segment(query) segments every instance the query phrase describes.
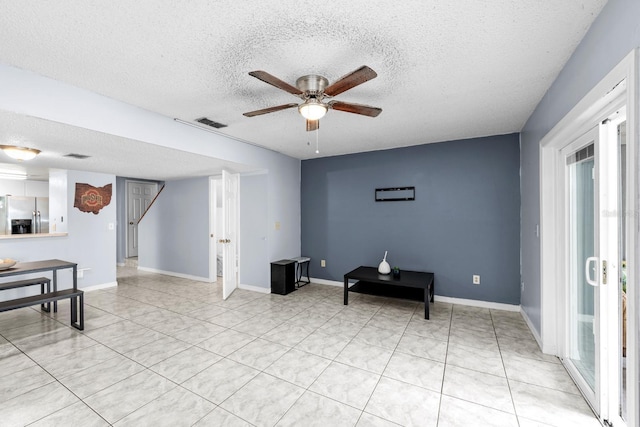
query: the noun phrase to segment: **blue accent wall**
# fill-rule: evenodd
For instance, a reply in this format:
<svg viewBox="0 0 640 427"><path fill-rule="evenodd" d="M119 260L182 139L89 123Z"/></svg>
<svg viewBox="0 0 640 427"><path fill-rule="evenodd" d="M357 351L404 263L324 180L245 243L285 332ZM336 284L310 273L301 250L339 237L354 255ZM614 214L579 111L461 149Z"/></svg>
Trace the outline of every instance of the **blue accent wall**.
<svg viewBox="0 0 640 427"><path fill-rule="evenodd" d="M389 264L401 269L434 272L436 280L435 295L511 304L520 304L520 187L519 176L520 158L518 133L394 149L302 161L301 209L302 219L302 255L311 257L311 277L342 282L344 274L361 265L377 266L387 250ZM376 188L401 187L415 186L415 201L389 202L375 202L374 192ZM473 274L481 275L481 285L472 285ZM320 268L320 259L326 259L326 268Z"/></svg>

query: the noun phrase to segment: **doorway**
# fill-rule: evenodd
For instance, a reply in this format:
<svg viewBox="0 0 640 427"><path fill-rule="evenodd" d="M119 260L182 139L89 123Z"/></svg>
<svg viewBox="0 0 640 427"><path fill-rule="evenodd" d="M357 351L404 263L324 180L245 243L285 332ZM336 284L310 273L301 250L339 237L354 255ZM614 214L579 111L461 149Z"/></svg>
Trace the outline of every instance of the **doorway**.
<svg viewBox="0 0 640 427"><path fill-rule="evenodd" d="M637 134L636 57L634 51L608 75L542 140L540 153L541 219L542 344L544 352L558 355L574 381L603 423L619 427L638 425L638 328L636 322L629 321L637 312L637 289L633 284L637 266L634 262L638 238L636 181L637 177L635 138Z"/></svg>
<svg viewBox="0 0 640 427"><path fill-rule="evenodd" d="M126 201L126 221L127 225L126 230L126 258L133 258L138 256L138 224L142 216L146 211L152 202L158 191L158 184L149 182L140 181L126 180L126 187L127 196Z"/></svg>
<svg viewBox="0 0 640 427"><path fill-rule="evenodd" d="M565 218L567 243L564 248L567 283L566 293L568 297L567 316L568 320L566 333L567 339L566 366L592 405L596 407L596 387L597 363L599 356L597 341L597 314L599 299L599 290L597 281L593 279L598 262L596 244L598 228L595 222L596 215L595 160L594 152L598 137L597 126L562 150L565 166Z"/></svg>
<svg viewBox="0 0 640 427"><path fill-rule="evenodd" d="M240 261L239 252L239 211L240 207L239 200L239 174L234 174L223 170L221 177L214 177L210 178L210 273L210 281L222 281L223 299L227 299L239 285L239 267Z"/></svg>
<svg viewBox="0 0 640 427"><path fill-rule="evenodd" d="M626 386L627 382L626 359L626 324L623 307L625 296L623 285L626 245L625 235L621 230L626 228L625 199L626 168L620 168L626 161L623 148L626 144L626 107L620 106L599 124L561 150L564 173L564 209L565 237L563 246L566 304L564 312L567 322L563 332L565 343L561 358L570 374L595 411L614 426L625 426L627 417Z"/></svg>

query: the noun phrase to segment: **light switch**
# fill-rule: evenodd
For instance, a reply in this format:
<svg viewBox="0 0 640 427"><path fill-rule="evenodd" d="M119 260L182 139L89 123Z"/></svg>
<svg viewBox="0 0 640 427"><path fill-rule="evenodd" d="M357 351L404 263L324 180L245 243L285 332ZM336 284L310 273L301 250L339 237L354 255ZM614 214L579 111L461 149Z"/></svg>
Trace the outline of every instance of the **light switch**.
<svg viewBox="0 0 640 427"><path fill-rule="evenodd" d="M115 226L114 228L114 223L108 223L108 230L114 230Z"/></svg>
<svg viewBox="0 0 640 427"><path fill-rule="evenodd" d="M281 226L280 222L278 221L276 222L275 223L275 230L280 230Z"/></svg>

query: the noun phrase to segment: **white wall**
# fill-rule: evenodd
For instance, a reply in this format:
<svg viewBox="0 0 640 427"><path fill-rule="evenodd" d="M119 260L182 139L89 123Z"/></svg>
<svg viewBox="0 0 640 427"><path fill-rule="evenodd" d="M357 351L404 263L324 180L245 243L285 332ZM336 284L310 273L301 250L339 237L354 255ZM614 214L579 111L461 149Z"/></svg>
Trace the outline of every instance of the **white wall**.
<svg viewBox="0 0 640 427"><path fill-rule="evenodd" d="M49 188L49 213L50 233L63 233L68 231L68 218L67 214L69 209L67 192L68 186L68 178L67 171L61 170L50 171ZM113 200L115 201L115 196Z"/></svg>
<svg viewBox="0 0 640 427"><path fill-rule="evenodd" d="M178 123L172 119L104 96L13 67L0 64L0 109L81 127L105 133L248 165L268 171L268 206L257 200L245 200L243 208L267 212L268 224L281 223L281 229L276 232L271 226L267 238L267 262L300 253L300 161L281 154ZM240 275L242 275L262 261L242 262ZM269 278L266 274L262 283L269 283ZM166 248L156 248L161 251Z"/></svg>
<svg viewBox="0 0 640 427"><path fill-rule="evenodd" d="M101 285L115 284L116 280L116 239L115 230L109 230L108 223L115 223L117 210L115 193L112 198L111 204L103 208L98 215L82 212L73 206L75 183L86 183L99 187L112 183L115 190L115 176L111 175L76 171L67 171L66 176L69 185L63 189L64 194L61 198L66 200L66 212L63 219L68 229L68 237L44 237L13 239L0 239L0 258L12 258L23 262L50 259L59 259L77 263L79 269L89 268L78 282L79 288ZM71 283L70 271L60 271L59 277L60 289ZM2 293L2 298L11 298L27 294L24 288L11 292L6 291ZM61 181L59 175L57 182Z"/></svg>

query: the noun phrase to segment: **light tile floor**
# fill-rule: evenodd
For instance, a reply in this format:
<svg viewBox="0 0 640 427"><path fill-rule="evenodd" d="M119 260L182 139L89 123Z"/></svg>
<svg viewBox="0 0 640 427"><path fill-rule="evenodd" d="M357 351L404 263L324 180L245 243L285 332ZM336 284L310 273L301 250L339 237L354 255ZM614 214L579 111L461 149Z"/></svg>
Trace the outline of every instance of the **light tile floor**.
<svg viewBox="0 0 640 427"><path fill-rule="evenodd" d="M119 287L85 294L86 310L85 332L69 328L68 303L61 303L58 314L50 316L33 307L0 314L0 426L13 426L275 426L386 426L409 425L448 427L453 426L596 426L600 425L557 358L542 354L519 313L439 303L432 304L430 321L423 320L423 307L415 302L352 294L348 307L342 304L342 288L311 284L285 296L236 290L229 300L222 301L220 286L138 271L132 267L119 268Z"/></svg>

